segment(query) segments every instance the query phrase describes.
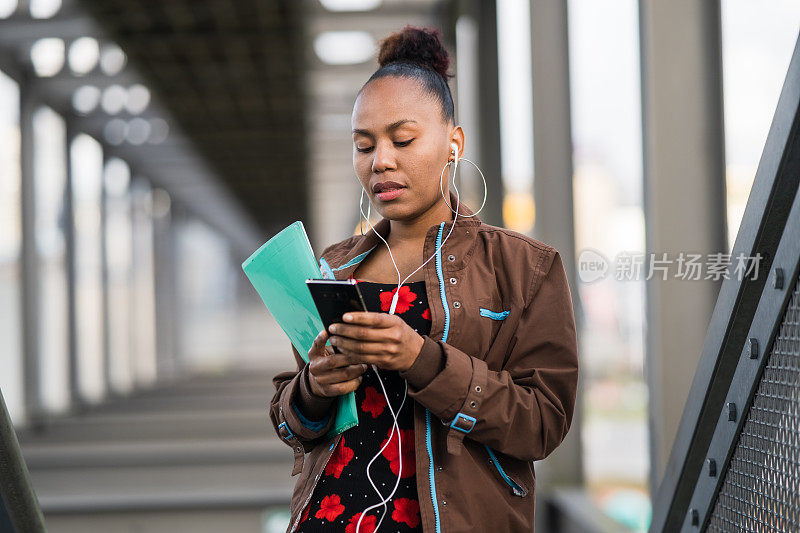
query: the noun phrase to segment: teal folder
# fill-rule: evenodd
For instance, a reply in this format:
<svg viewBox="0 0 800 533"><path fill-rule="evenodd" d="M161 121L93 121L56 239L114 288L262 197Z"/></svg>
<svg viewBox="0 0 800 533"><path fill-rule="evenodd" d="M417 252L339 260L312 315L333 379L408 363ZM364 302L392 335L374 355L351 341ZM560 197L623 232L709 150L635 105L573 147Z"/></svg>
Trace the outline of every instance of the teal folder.
<svg viewBox="0 0 800 533"><path fill-rule="evenodd" d="M266 306L304 360L308 362L308 353L316 336L323 330L324 326L305 280L311 278L319 279L323 277L302 222L296 221L271 238L242 263L243 270ZM332 437L359 423L354 392L338 397L334 425L325 437Z"/></svg>

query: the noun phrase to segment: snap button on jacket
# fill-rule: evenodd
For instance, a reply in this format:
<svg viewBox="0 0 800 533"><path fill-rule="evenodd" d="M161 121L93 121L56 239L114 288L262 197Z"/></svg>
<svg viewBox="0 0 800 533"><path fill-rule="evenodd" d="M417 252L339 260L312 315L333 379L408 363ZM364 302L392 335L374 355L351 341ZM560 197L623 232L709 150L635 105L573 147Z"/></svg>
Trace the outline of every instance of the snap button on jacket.
<svg viewBox="0 0 800 533"><path fill-rule="evenodd" d="M447 239L453 220L429 227L421 256L427 260L444 240L444 245L423 268L431 317L431 329L413 366L400 374L408 381L408 394L414 401L416 475L421 520L425 532L444 533L484 531L531 532L534 528L535 461L547 457L565 438L573 417L578 381L577 339L570 290L561 256L555 248L517 232L484 223L461 203L454 229ZM297 365L295 370L280 373L272 379L277 390L270 403L270 417L277 435L291 448L295 459L292 475L298 475L291 500L289 533L295 530L317 482L341 435L328 439L324 437L333 423L333 415L311 424L295 410L297 394L310 404L323 401L310 393L307 365L290 343ZM355 235L325 248L319 261L325 276L347 280L367 254L383 243L371 229L366 235ZM391 226L388 218L375 224L375 230L386 239ZM450 191L450 206L458 203Z"/></svg>

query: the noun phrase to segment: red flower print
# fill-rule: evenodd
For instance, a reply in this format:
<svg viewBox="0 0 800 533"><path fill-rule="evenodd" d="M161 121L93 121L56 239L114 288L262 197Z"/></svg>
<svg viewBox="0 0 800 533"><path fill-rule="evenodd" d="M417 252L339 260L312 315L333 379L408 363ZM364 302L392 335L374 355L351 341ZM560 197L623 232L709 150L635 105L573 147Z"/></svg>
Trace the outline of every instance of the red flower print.
<svg viewBox="0 0 800 533"><path fill-rule="evenodd" d="M309 503L306 507L301 516L300 524L301 523L302 523L307 520L307 519L309 515L311 504Z"/></svg>
<svg viewBox="0 0 800 533"><path fill-rule="evenodd" d="M428 308L426 308L421 315L422 318L426 320L431 320L430 309Z"/></svg>
<svg viewBox="0 0 800 533"><path fill-rule="evenodd" d="M395 314L401 314L407 311L413 306L413 302L417 296L407 285L401 286L397 304L395 310ZM384 291L379 294L382 311L388 312L391 307L391 303L397 288L396 288L391 291Z"/></svg>
<svg viewBox="0 0 800 533"><path fill-rule="evenodd" d="M325 519L329 521L333 521L344 511L345 507L341 503L339 495L333 494L324 497L321 503L320 508L315 514L315 517L321 519Z"/></svg>
<svg viewBox="0 0 800 533"><path fill-rule="evenodd" d="M339 478L344 468L350 461L354 455L353 449L346 447L344 437L342 437L336 449L331 456L325 468L324 473L326 475L332 475L336 478Z"/></svg>
<svg viewBox="0 0 800 533"><path fill-rule="evenodd" d="M399 498L394 501L394 510L392 513L392 519L398 522L406 523L409 527L414 528L420 523L419 506L418 501L416 500L405 498Z"/></svg>
<svg viewBox="0 0 800 533"><path fill-rule="evenodd" d="M400 433L402 453L402 471L401 478L410 477L416 473L414 442L414 429L401 429ZM397 445L398 435L396 430L392 433L392 441L387 447L383 449L382 455L389 461L391 471L397 476L400 468L400 458ZM381 444L382 449L388 439L384 439Z"/></svg>
<svg viewBox="0 0 800 533"><path fill-rule="evenodd" d="M376 517L373 515L366 515L358 528L358 533L375 533ZM356 529L359 520L362 513L356 513L350 520L345 530L345 533L356 533Z"/></svg>
<svg viewBox="0 0 800 533"><path fill-rule="evenodd" d="M362 410L371 414L372 418L376 418L383 412L386 402L384 395L379 393L375 387L370 386L365 388L365 397L361 405Z"/></svg>

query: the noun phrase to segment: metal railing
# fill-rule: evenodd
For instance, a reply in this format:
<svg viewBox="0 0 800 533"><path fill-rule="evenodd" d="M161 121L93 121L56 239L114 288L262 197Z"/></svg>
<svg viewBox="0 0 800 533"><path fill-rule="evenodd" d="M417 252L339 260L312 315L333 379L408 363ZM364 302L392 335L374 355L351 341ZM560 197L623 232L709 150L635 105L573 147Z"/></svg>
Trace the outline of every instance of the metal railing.
<svg viewBox="0 0 800 533"><path fill-rule="evenodd" d="M800 49L798 38L731 257L732 262L739 255L761 259L757 278L726 279L721 288L663 481L654 497L651 531L800 531L799 465L800 450L800 258Z"/></svg>
<svg viewBox="0 0 800 533"><path fill-rule="evenodd" d="M30 481L29 473L20 450L19 443L3 398L2 391L0 391L0 531L6 531L11 527L15 531L22 533L46 532L44 520L38 501Z"/></svg>

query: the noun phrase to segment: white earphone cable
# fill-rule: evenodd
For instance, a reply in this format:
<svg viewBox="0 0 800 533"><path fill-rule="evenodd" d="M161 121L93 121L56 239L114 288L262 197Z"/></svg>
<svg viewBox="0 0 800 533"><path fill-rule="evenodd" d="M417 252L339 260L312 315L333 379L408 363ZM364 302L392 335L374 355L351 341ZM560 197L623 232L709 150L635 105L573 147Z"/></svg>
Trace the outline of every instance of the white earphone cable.
<svg viewBox="0 0 800 533"><path fill-rule="evenodd" d="M356 525L356 533L358 533L362 521L368 510L381 506L385 509L373 532L378 530L387 511L387 503L394 495L398 487L402 473L402 443L398 422L399 414L407 397L407 382L405 382L405 389L402 402L396 414L392 408L390 400L376 366L372 364L371 366L377 377L393 419L392 431L387 441L370 461L367 466L366 473L368 480L381 499L379 503L370 506L363 510ZM397 429L399 466L397 481L389 496L385 499L370 477L369 469L373 462L380 456L391 441L391 436ZM455 214L452 225L447 235L429 258L403 280L388 244L384 238L378 233L370 220L371 204L368 197L368 213L365 217L370 227L386 246L398 276L398 285L390 307L389 314L394 314L402 285L408 279L436 255L443 246L455 227L460 203L460 194L455 183L456 174L459 160L458 155L458 147L454 142L452 145L455 158L453 173L452 186L455 190L457 202L455 210L451 207L444 194L442 179L445 171L452 162L448 160L440 175L440 188L442 197L448 206ZM479 210L468 216L475 216L483 207L486 201L487 189L486 181L482 172L475 163L462 157L466 161L472 164L479 172L483 181L484 189L484 199ZM364 216L362 201L365 191L362 184L361 199L359 203L360 216Z"/></svg>
<svg viewBox="0 0 800 533"><path fill-rule="evenodd" d="M362 520L368 511L374 508L381 506L385 509L376 526L374 532L378 530L388 510L387 505L388 501L393 497L398 487L402 473L402 460L401 435L398 423L399 413L401 412L407 396L407 382L404 381L404 392L402 400L396 414L392 407L388 395L380 375L373 364L372 368L378 378L383 393L393 419L393 426L389 436L386 442L379 451L369 462L366 470L367 478L374 489L382 501L378 503L368 507L362 511L356 526L356 532L358 532ZM386 447L391 443L392 437L395 431L397 431L398 443L398 456L399 460L398 471L398 476L394 488L388 497L384 497L371 478L369 472L369 470L374 461L381 455Z"/></svg>
<svg viewBox="0 0 800 533"><path fill-rule="evenodd" d="M452 185L456 193L457 201L455 210L451 207L444 194L442 180L444 172L451 162L450 161L444 166L440 175L440 189L442 198L448 206L455 214L452 225L447 235L434 252L434 254L408 275L404 280L400 280L400 274L390 248L386 241L375 229L368 215L366 217L367 222L375 233L386 245L388 250L393 264L398 275L398 287L391 304L389 314L393 314L399 297L399 291L402 284L433 258L450 235L455 226L459 214L457 209L460 205L460 195L455 180L459 159L457 145L453 144L453 152L455 156ZM484 183L484 189L486 193L486 185L484 176L478 167L473 162L468 161L476 167L480 173ZM471 216L475 216L483 207L487 198L485 193L483 202L480 209ZM363 208L360 201L360 213L364 217ZM368 197L369 206L371 207L371 203ZM362 198L364 190L362 185Z"/></svg>

